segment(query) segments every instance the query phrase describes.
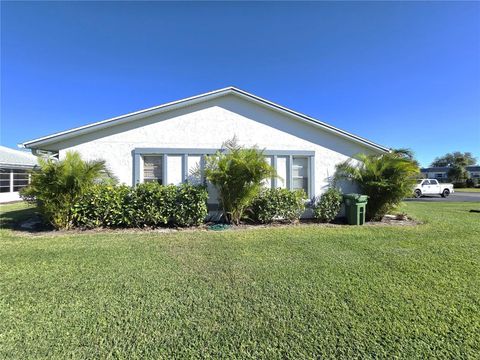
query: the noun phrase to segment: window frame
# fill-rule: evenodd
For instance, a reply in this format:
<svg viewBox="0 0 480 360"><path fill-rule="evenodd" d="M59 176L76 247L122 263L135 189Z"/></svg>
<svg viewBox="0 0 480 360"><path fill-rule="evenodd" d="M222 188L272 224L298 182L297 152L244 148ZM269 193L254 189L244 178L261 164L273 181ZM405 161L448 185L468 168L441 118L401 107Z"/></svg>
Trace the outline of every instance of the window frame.
<svg viewBox="0 0 480 360"><path fill-rule="evenodd" d="M0 188L4 189L8 189L8 191L0 191L1 194L8 193L15 193L26 187L30 184L31 180L30 170L34 167L24 167L14 166L10 167L6 166L7 167L2 167L1 172L2 174L6 175L7 179L1 179L2 182L7 182L7 185L0 184Z"/></svg>
<svg viewBox="0 0 480 360"><path fill-rule="evenodd" d="M188 173L188 162L187 157L190 155L197 156L201 155L201 167L203 171L204 157L213 154L219 150L211 148L136 148L132 151L133 161L133 174L132 183L135 185L144 182L143 175L143 156L163 156L162 168L163 184L168 184L167 156L171 155L182 155L182 182L187 181ZM272 157L272 166L277 170L277 157L287 157L287 171L286 188L292 190L293 180L292 173L293 157L303 157L307 158L307 168L308 188L307 197L312 199L315 195L315 151L303 150L266 150L262 152L264 156ZM277 188L277 178L271 180L271 188ZM202 183L204 178L202 173Z"/></svg>
<svg viewBox="0 0 480 360"><path fill-rule="evenodd" d="M294 179L303 179L303 181L306 177L307 183L307 189L306 193L307 197L309 195L311 178L310 169L310 162L308 157L302 156L292 156L292 160L291 169L292 173L290 177L291 177L291 187L290 185L291 190L298 190L302 189L305 190L303 186L301 188L295 189L294 188ZM304 176L295 176L293 175L295 166L294 161L295 163L295 159L299 159L306 160L305 162L306 170L306 175Z"/></svg>

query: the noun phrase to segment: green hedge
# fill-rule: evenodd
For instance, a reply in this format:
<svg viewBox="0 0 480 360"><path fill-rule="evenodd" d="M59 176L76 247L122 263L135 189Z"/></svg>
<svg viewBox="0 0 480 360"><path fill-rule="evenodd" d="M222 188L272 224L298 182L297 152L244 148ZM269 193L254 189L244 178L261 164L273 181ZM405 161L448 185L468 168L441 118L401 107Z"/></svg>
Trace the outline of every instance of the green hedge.
<svg viewBox="0 0 480 360"><path fill-rule="evenodd" d="M83 228L108 227L154 227L171 225L176 226L189 226L201 224L207 215L207 207L206 203L208 195L204 187L185 184L178 186L171 185L163 186L156 183L138 184L136 187L104 185L96 185L90 188L74 206L74 222L75 226Z"/></svg>
<svg viewBox="0 0 480 360"><path fill-rule="evenodd" d="M340 191L334 188L330 188L316 200L313 206L313 212L314 218L322 222L330 222L335 219L339 212L341 207L342 199L342 195Z"/></svg>
<svg viewBox="0 0 480 360"><path fill-rule="evenodd" d="M250 207L250 217L252 221L263 223L270 223L276 220L280 220L292 222L297 221L305 210L305 202L306 198L305 193L301 190L293 191L286 189L275 188L262 190L258 196L253 201Z"/></svg>

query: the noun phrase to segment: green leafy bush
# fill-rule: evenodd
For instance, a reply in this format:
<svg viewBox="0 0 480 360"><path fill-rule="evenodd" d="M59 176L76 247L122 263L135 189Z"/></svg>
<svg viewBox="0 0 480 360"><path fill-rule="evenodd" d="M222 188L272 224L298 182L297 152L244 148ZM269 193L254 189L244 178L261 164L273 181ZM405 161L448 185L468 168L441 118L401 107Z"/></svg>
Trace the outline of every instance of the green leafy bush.
<svg viewBox="0 0 480 360"><path fill-rule="evenodd" d="M305 210L305 204L306 196L303 190L292 191L287 189L276 188L274 189L264 189L259 194L252 202L249 210L251 214L251 220L262 223L270 223L275 220L280 220L293 222L299 219L301 215Z"/></svg>
<svg viewBox="0 0 480 360"><path fill-rule="evenodd" d="M75 225L84 228L107 227L154 227L170 225L177 226L189 226L201 224L207 215L207 207L206 203L208 195L204 187L187 184L163 186L157 183L144 183L132 188L127 186L96 185L91 187L74 206Z"/></svg>
<svg viewBox="0 0 480 360"><path fill-rule="evenodd" d="M245 148L238 145L235 138L224 143L222 150L205 158L205 178L215 186L219 194L219 201L223 211L226 222L232 222L238 225L245 211L250 205L253 200L258 194L262 186L262 181L276 176L275 169L266 162L263 152L256 147L250 148Z"/></svg>
<svg viewBox="0 0 480 360"><path fill-rule="evenodd" d="M21 191L22 198L28 201L36 203L44 218L56 228L62 228L69 229L73 224L73 207L83 195L92 185L108 178L108 172L106 167L104 161L84 161L77 152L67 152L65 159L59 161L39 159L40 167L32 171L31 176L31 183Z"/></svg>
<svg viewBox="0 0 480 360"><path fill-rule="evenodd" d="M206 217L208 212L207 205L208 194L205 187L186 183L176 187L175 203L172 210L171 216L173 223L179 226L201 225Z"/></svg>
<svg viewBox="0 0 480 360"><path fill-rule="evenodd" d="M126 227L130 226L133 212L132 203L127 200L131 197L132 188L124 185L117 186L98 184L91 187L76 203L73 207L74 226L79 227L86 228L107 227Z"/></svg>
<svg viewBox="0 0 480 360"><path fill-rule="evenodd" d="M129 207L128 211L130 216L131 222L134 227L151 227L164 226L168 224L172 211L172 207L175 202L176 187L172 185L170 186L163 186L157 183L152 182L137 185L128 196Z"/></svg>
<svg viewBox="0 0 480 360"><path fill-rule="evenodd" d="M313 206L313 210L314 218L320 221L325 223L330 222L335 219L339 212L341 207L342 199L342 195L340 191L334 188L330 188L316 200Z"/></svg>

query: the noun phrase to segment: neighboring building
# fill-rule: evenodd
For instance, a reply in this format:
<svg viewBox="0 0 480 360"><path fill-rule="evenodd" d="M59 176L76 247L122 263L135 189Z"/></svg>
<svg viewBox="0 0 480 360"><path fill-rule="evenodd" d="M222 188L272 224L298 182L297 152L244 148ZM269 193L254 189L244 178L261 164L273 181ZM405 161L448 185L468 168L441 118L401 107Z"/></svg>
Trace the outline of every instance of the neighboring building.
<svg viewBox="0 0 480 360"><path fill-rule="evenodd" d="M422 168L421 171L423 177L428 178L441 180L448 181L448 175L449 167L431 167L429 168ZM468 177L474 179L480 179L480 166L467 166L466 169Z"/></svg>
<svg viewBox="0 0 480 360"><path fill-rule="evenodd" d="M467 166L466 169L468 174L470 178L479 179L480 179L480 166Z"/></svg>
<svg viewBox="0 0 480 360"><path fill-rule="evenodd" d="M37 163L37 158L31 154L24 151L20 151L1 146L0 147L0 203L11 202L20 200L19 190L29 184L29 172Z"/></svg>
<svg viewBox="0 0 480 360"><path fill-rule="evenodd" d="M280 178L271 180L268 185L293 189L304 189L310 198L321 194L328 186L337 164L353 157L356 153L377 154L388 152L387 148L370 141L238 89L231 87L169 103L25 142L23 146L32 150L34 154L48 154L63 159L67 151L78 151L85 160L104 159L110 169L122 183L130 185L149 181L157 181L163 184L176 184L187 181L201 181L191 177L191 170L203 164L203 156L213 153L220 148L223 142L235 136L241 145L258 147L264 149L267 160L275 167ZM217 202L216 196L211 195L209 203Z"/></svg>

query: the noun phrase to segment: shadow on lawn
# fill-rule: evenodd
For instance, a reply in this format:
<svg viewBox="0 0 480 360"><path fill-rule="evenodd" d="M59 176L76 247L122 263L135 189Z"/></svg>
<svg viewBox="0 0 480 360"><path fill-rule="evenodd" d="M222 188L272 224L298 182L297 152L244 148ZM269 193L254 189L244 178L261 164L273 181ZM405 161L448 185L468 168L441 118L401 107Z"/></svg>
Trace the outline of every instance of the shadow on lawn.
<svg viewBox="0 0 480 360"><path fill-rule="evenodd" d="M41 215L38 213L36 208L32 207L28 208L6 211L0 211L0 229L7 229L24 231L29 232L34 232L51 231L52 227L45 223L42 219Z"/></svg>

